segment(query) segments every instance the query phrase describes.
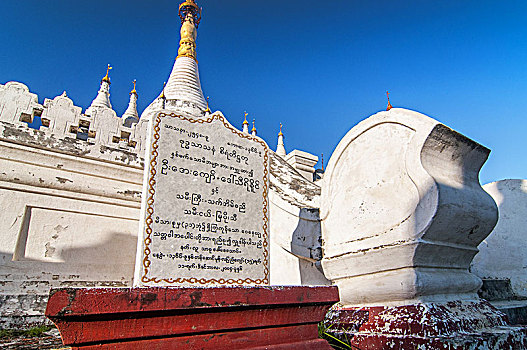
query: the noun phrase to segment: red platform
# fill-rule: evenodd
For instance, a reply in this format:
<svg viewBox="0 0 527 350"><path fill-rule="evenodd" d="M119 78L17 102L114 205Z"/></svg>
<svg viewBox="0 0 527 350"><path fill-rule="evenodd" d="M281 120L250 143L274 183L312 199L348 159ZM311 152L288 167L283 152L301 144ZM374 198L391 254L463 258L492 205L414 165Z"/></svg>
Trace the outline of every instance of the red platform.
<svg viewBox="0 0 527 350"><path fill-rule="evenodd" d="M64 345L77 349L263 349L332 349L325 340L319 339L317 325L324 317L328 309L339 300L337 287L272 287L172 288L90 288L78 289L70 288L51 290L45 315L54 322L60 331Z"/></svg>
<svg viewBox="0 0 527 350"><path fill-rule="evenodd" d="M388 349L392 350L403 349L452 350L527 349L527 328L522 326L511 326L508 322L507 317L484 300L468 302L421 303L402 306L390 307L334 308L326 316L325 324L330 327L329 333L350 344L352 349L371 350Z"/></svg>

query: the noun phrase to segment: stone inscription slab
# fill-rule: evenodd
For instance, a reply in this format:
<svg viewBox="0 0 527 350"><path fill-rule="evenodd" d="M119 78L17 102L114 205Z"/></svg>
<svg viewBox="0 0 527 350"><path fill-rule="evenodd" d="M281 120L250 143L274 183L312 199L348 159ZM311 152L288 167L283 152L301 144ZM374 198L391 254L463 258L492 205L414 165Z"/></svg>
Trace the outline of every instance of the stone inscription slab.
<svg viewBox="0 0 527 350"><path fill-rule="evenodd" d="M144 216L139 242L138 260L136 264L136 286L138 277L141 285L156 286L175 285L179 286L228 285L269 285L268 195L269 187L269 149L261 139L237 130L219 113L198 119L163 113L159 113L153 118L150 138L150 149L145 161L145 178L147 182L142 212Z"/></svg>

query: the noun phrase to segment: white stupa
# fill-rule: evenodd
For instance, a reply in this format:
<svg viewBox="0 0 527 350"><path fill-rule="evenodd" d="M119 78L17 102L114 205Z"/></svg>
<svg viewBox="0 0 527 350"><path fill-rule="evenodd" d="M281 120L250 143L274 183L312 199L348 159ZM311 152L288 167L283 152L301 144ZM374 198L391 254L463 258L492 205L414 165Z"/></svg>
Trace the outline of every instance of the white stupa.
<svg viewBox="0 0 527 350"><path fill-rule="evenodd" d="M182 21L181 32L181 38L177 57L174 64L166 85L162 93L146 108L141 117L143 119L149 119L155 110L159 110L161 105L165 109L171 111L194 117L204 117L208 109L207 104L202 91L199 77L198 64L196 56L196 48L197 28L201 19L201 11L194 0L187 0L179 6L179 15Z"/></svg>
<svg viewBox="0 0 527 350"><path fill-rule="evenodd" d="M126 110L122 116L124 126L129 127L139 121L139 116L137 110L137 105L138 95L136 89L136 80L133 81L134 86L132 91L130 93L130 98L128 106Z"/></svg>
<svg viewBox="0 0 527 350"><path fill-rule="evenodd" d="M278 136L278 140L277 145L276 154L282 157L284 157L286 156L286 152L284 142L284 136L282 132L282 123L280 123L280 130Z"/></svg>
<svg viewBox="0 0 527 350"><path fill-rule="evenodd" d="M106 75L101 80L100 88L96 97L88 108L85 113L87 115L92 115L92 111L96 109L107 109L112 110L112 106L110 100L110 84L111 84L109 76L109 71L113 68L108 64Z"/></svg>

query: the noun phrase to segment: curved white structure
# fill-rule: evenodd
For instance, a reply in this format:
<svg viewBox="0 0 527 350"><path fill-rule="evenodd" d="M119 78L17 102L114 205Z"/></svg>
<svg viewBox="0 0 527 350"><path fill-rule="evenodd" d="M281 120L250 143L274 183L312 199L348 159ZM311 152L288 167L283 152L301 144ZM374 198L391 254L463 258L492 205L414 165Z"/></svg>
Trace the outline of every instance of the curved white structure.
<svg viewBox="0 0 527 350"><path fill-rule="evenodd" d="M418 301L477 300L476 292L481 285L481 280L467 270L477 250L478 244L490 233L497 221L497 207L493 200L479 185L478 174L490 151L486 148L425 115L409 110L394 108L389 111L377 113L351 129L341 141L330 159L323 181L321 211L324 258L322 264L326 276L339 286L342 303L347 306L406 303Z"/></svg>

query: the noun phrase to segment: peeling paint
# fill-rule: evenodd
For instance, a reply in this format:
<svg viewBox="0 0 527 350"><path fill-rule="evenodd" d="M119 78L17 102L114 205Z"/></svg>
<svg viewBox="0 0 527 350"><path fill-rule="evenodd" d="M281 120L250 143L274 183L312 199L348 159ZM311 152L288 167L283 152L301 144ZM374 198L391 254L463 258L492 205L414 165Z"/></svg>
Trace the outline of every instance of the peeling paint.
<svg viewBox="0 0 527 350"><path fill-rule="evenodd" d="M52 246L51 245L48 241L45 245L45 257L52 257L56 250L56 248Z"/></svg>
<svg viewBox="0 0 527 350"><path fill-rule="evenodd" d="M73 183L73 181L69 179L60 177L56 177L57 181L61 183L62 184L67 183L65 182L69 182Z"/></svg>

